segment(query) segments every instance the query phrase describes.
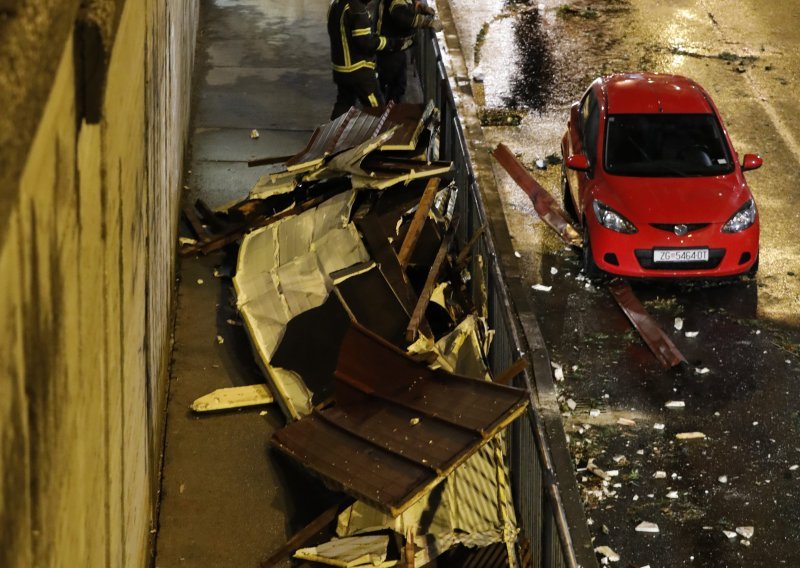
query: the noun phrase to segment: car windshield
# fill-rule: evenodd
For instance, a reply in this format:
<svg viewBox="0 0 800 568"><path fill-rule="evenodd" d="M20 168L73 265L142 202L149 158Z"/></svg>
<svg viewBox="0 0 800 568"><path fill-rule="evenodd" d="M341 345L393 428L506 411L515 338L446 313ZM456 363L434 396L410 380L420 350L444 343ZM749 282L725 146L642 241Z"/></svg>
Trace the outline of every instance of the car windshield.
<svg viewBox="0 0 800 568"><path fill-rule="evenodd" d="M733 172L733 164L728 146L718 122L713 114L619 114L609 116L607 121L604 166L608 173L619 175L657 177L712 176Z"/></svg>

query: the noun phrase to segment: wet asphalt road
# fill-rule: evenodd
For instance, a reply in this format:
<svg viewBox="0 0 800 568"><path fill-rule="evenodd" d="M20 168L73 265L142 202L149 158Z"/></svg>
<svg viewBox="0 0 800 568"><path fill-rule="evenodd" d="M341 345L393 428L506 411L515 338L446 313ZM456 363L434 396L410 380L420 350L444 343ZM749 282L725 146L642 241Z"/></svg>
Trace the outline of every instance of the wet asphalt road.
<svg viewBox="0 0 800 568"><path fill-rule="evenodd" d="M507 143L528 165L558 151L570 104L579 98L592 78L605 73L640 70L684 74L704 85L718 105L739 154L760 152L766 165L747 175L761 214L761 262L757 279L706 283L634 282L634 291L689 361L688 368L664 371L633 330L602 283L587 283L579 273L579 252L565 247L537 218L529 200L497 166L495 171L511 233L529 282L553 285L552 292L532 291L539 321L553 361L562 366L565 378L558 383L567 430L596 545L607 544L621 556L621 566L800 566L800 467L800 328L800 190L795 182L800 160L800 96L800 2L608 0L597 2L503 2L488 0L450 0L471 74L484 80L474 84L478 104L491 109L524 108L521 126L484 127L488 141ZM533 171L538 181L558 197L559 165ZM606 483L583 469L590 458L601 468L619 472ZM641 520L658 524L659 534L635 532ZM674 437L680 432L705 433L706 439L679 441ZM727 536L724 532L754 526L753 537ZM667 401L684 401L684 409L665 408ZM634 420L635 426L618 425L618 418Z"/></svg>

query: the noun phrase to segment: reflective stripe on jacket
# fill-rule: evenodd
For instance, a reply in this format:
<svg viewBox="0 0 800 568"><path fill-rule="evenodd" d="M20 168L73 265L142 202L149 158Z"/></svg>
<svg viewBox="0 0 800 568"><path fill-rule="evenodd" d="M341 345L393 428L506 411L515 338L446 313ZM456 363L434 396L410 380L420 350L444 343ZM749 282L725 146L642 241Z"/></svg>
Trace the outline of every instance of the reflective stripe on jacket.
<svg viewBox="0 0 800 568"><path fill-rule="evenodd" d="M333 70L341 72L350 72L364 68L375 69L375 54L387 48L387 38L374 33L372 26L372 20L363 1L359 0L332 0L328 12L328 31L331 43L331 58Z"/></svg>

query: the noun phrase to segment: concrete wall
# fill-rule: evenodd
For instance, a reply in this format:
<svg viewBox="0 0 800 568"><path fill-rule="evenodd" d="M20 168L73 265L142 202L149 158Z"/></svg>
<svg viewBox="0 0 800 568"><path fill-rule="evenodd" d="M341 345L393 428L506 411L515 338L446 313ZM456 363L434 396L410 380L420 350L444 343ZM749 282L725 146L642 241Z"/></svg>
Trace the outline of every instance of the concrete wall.
<svg viewBox="0 0 800 568"><path fill-rule="evenodd" d="M108 0L119 11L109 54L102 117L98 124L77 123L73 26L68 28L60 42L44 101L33 121L20 121L15 127L30 136L12 183L0 189L4 210L0 250L0 566L144 566L149 560L149 541L154 520L172 320L175 240L184 148L188 121L190 81L198 13L197 0Z"/></svg>

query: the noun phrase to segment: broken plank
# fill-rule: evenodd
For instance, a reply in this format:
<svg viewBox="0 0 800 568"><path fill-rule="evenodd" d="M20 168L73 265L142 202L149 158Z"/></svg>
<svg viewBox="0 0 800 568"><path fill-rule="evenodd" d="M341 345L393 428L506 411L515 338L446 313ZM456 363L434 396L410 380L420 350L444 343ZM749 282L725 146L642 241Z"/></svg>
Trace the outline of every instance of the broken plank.
<svg viewBox="0 0 800 568"><path fill-rule="evenodd" d="M266 226L285 218L299 214L318 205L331 196L329 195L321 195L304 202L295 206L290 209L268 217L260 216L256 216L244 223L238 225L219 235L218 235L206 242L202 242L192 246L184 247L181 251L181 255L187 255L194 254L199 252L205 254L218 250L241 239L248 231Z"/></svg>
<svg viewBox="0 0 800 568"><path fill-rule="evenodd" d="M666 368L671 368L682 363L687 363L685 358L666 334L647 312L641 303L635 296L629 284L620 279L616 278L609 283L609 289L620 307L658 360Z"/></svg>
<svg viewBox="0 0 800 568"><path fill-rule="evenodd" d="M511 366L497 376L495 378L493 382L500 384L507 384L515 377L525 370L529 366L529 362L526 357L521 357L514 362Z"/></svg>
<svg viewBox="0 0 800 568"><path fill-rule="evenodd" d="M472 249L486 230L487 226L485 222L484 224L479 227L478 230L474 232L470 239L465 246L456 259L455 264L458 266L463 265L468 257L470 256Z"/></svg>
<svg viewBox="0 0 800 568"><path fill-rule="evenodd" d="M413 218L405 238L398 254L398 260L402 268L405 268L414 251L425 221L432 205L440 182L440 178L431 178L428 182Z"/></svg>
<svg viewBox="0 0 800 568"><path fill-rule="evenodd" d="M446 235L442 242L432 265L420 296L414 310L410 321L406 330L406 341L412 342L418 330L419 325L423 318L431 297L432 292L448 250L454 239L457 226L459 221L458 217L454 217Z"/></svg>
<svg viewBox="0 0 800 568"><path fill-rule="evenodd" d="M337 518L340 512L355 503L355 499L348 497L343 499L337 504L326 510L310 523L292 536L287 543L265 560L261 562L261 568L267 568L272 567L282 560L289 557L295 549L300 547Z"/></svg>
<svg viewBox="0 0 800 568"><path fill-rule="evenodd" d="M207 412L264 405L272 403L274 400L272 395L265 384L256 384L252 385L217 389L210 393L196 399L189 407L196 412Z"/></svg>
<svg viewBox="0 0 800 568"><path fill-rule="evenodd" d="M194 206L190 204L186 204L183 208L183 212L186 218L196 235L199 241L207 242L213 238L212 234L208 230L203 224L199 217L198 213Z"/></svg>

